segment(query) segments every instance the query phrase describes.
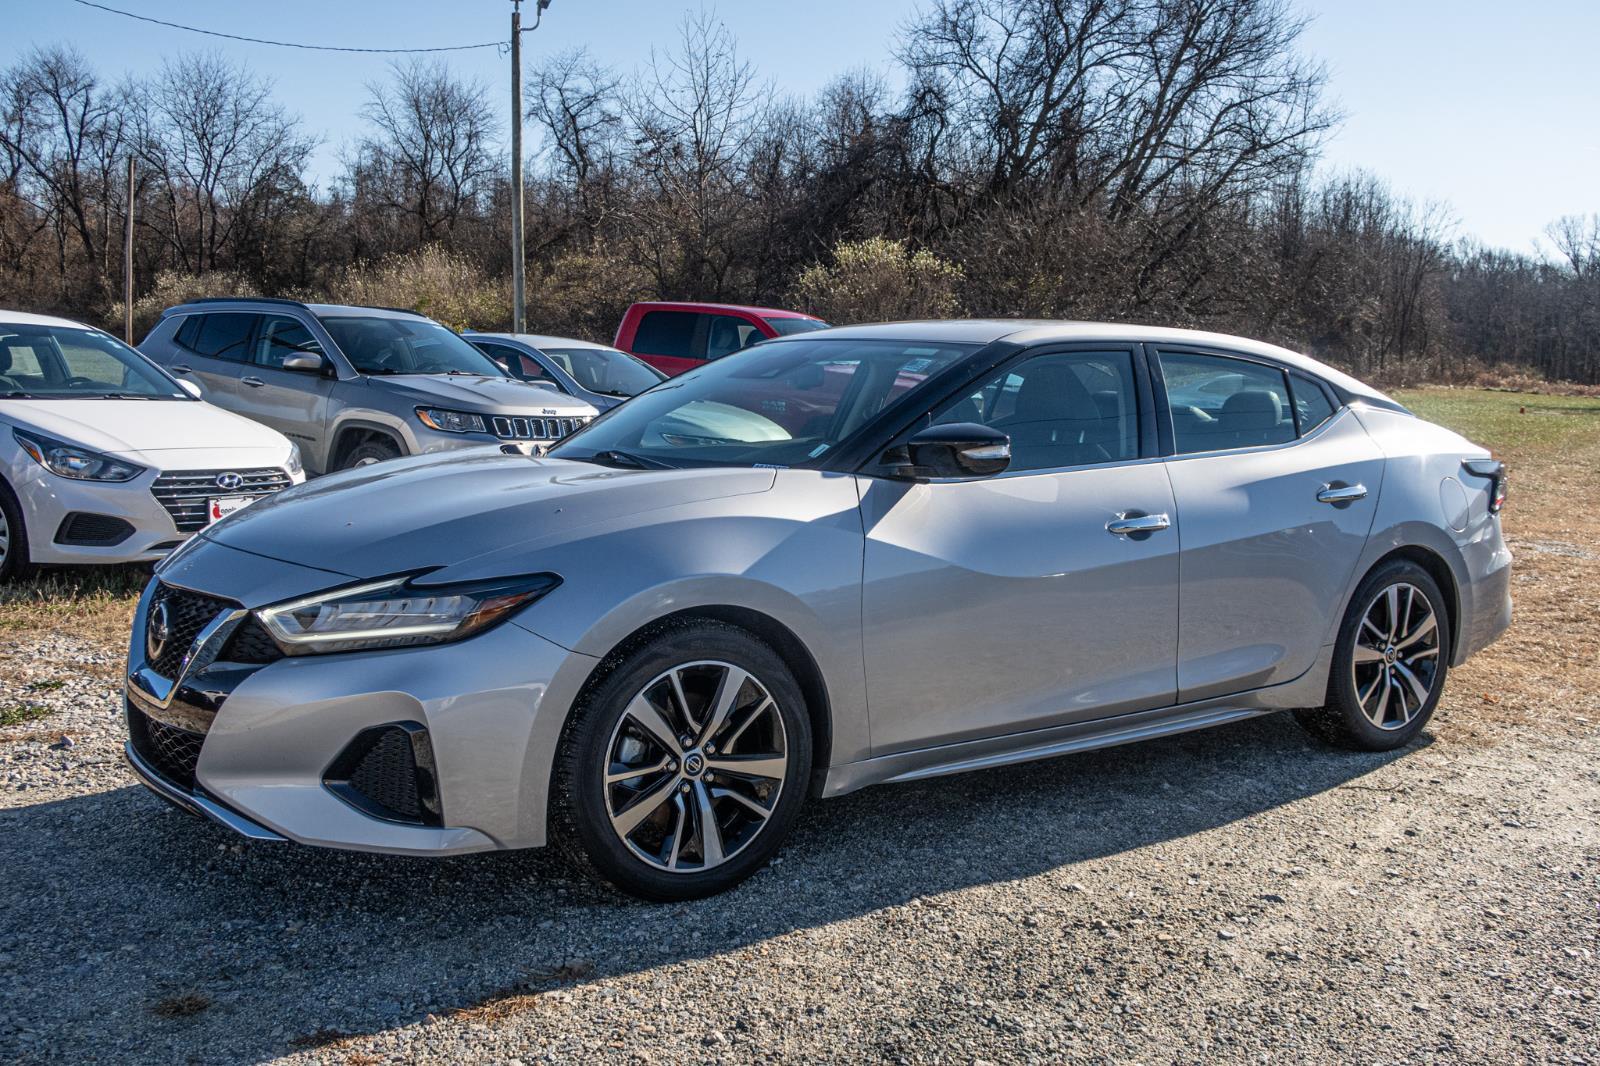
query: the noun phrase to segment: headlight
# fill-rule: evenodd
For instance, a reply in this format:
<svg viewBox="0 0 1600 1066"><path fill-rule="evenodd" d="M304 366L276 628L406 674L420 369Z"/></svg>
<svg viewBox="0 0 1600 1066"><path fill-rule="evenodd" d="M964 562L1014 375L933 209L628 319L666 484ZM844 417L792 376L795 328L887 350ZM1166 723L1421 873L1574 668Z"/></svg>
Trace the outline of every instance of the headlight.
<svg viewBox="0 0 1600 1066"><path fill-rule="evenodd" d="M556 588L562 579L550 573L451 585L421 585L422 575L408 575L336 590L256 611L257 617L286 654L299 655L390 648L451 642L485 630Z"/></svg>
<svg viewBox="0 0 1600 1066"><path fill-rule="evenodd" d="M418 407L416 411L417 417L428 428L444 432L457 433L486 433L486 424L483 416L479 414L440 409Z"/></svg>
<svg viewBox="0 0 1600 1066"><path fill-rule="evenodd" d="M303 471L303 465L300 450L296 443L291 442L291 449L286 464L286 471L292 476L300 475Z"/></svg>
<svg viewBox="0 0 1600 1066"><path fill-rule="evenodd" d="M25 452L51 472L69 479L106 482L123 482L131 480L143 472L145 468L67 442L16 429L13 435Z"/></svg>

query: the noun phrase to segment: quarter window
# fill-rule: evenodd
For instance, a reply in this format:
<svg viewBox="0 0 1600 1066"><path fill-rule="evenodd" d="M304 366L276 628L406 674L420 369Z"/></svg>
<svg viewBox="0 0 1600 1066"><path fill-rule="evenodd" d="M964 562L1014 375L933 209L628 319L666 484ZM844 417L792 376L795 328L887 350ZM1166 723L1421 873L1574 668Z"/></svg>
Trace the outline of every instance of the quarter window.
<svg viewBox="0 0 1600 1066"><path fill-rule="evenodd" d="M1303 437L1333 416L1334 408L1323 388L1311 379L1298 374L1290 374L1290 381L1299 433Z"/></svg>
<svg viewBox="0 0 1600 1066"><path fill-rule="evenodd" d="M945 405L934 416L934 424L976 422L1003 431L1011 438L1012 460L1009 471L1041 470L1128 460L1138 457L1137 405L1132 354L1125 352L1070 352L1036 356L1003 371L974 390Z"/></svg>
<svg viewBox="0 0 1600 1066"><path fill-rule="evenodd" d="M1295 413L1290 401L1286 373L1276 368L1235 358L1187 353L1162 353L1160 358L1173 425L1175 453L1185 454L1287 443L1296 439Z"/></svg>

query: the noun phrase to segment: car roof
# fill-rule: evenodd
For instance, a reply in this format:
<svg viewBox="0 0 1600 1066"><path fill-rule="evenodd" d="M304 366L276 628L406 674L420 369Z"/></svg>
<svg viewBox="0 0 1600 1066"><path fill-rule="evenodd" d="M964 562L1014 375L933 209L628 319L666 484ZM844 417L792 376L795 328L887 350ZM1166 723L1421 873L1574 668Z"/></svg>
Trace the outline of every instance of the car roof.
<svg viewBox="0 0 1600 1066"><path fill-rule="evenodd" d="M9 325L24 325L66 327L80 329L90 329L94 328L84 323L59 317L25 312L0 309L0 326Z"/></svg>
<svg viewBox="0 0 1600 1066"><path fill-rule="evenodd" d="M640 301L633 304L633 308L660 310L718 311L733 311L751 313L767 317L811 319L822 321L814 316L789 310L748 305L693 301Z"/></svg>
<svg viewBox="0 0 1600 1066"><path fill-rule="evenodd" d="M1350 394L1394 404L1384 393L1325 363L1283 347L1232 335L1205 331L1133 324L1029 319L976 319L972 320L890 322L838 327L764 342L768 344L797 340L872 339L986 344L1001 340L1028 347L1054 343L1084 342L1149 343L1218 348L1269 359L1313 375Z"/></svg>
<svg viewBox="0 0 1600 1066"><path fill-rule="evenodd" d="M551 335L540 335L524 333L494 332L468 330L462 335L470 337L495 338L505 340L513 340L536 348L553 347L594 349L617 351L614 346L575 338L570 338Z"/></svg>

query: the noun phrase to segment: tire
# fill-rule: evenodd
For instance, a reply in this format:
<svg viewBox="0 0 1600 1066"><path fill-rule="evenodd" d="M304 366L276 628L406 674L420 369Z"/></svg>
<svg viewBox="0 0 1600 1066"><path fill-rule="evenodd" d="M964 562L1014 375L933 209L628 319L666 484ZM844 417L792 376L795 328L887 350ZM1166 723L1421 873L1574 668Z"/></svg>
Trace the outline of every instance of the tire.
<svg viewBox="0 0 1600 1066"><path fill-rule="evenodd" d="M373 437L353 447L344 455L340 470L352 469L397 458L401 455L400 449L392 440Z"/></svg>
<svg viewBox="0 0 1600 1066"><path fill-rule="evenodd" d="M614 656L574 709L563 731L552 782L552 837L590 873L635 896L657 902L696 899L722 892L747 878L771 858L795 824L805 800L811 771L811 728L804 698L789 668L771 648L742 628L708 620L664 626ZM743 673L731 701L718 701L736 670ZM707 811L716 833L705 835ZM729 704L719 721L718 705Z"/></svg>
<svg viewBox="0 0 1600 1066"><path fill-rule="evenodd" d="M0 481L0 586L25 579L34 571L30 560L26 527L19 502L10 488L4 481Z"/></svg>
<svg viewBox="0 0 1600 1066"><path fill-rule="evenodd" d="M1418 564L1398 559L1378 567L1359 586L1339 630L1324 707L1296 711L1297 720L1310 734L1337 747L1374 752L1389 751L1405 746L1423 729L1435 710L1448 676L1452 632L1445 599L1435 580ZM1390 625L1391 611L1399 620Z"/></svg>

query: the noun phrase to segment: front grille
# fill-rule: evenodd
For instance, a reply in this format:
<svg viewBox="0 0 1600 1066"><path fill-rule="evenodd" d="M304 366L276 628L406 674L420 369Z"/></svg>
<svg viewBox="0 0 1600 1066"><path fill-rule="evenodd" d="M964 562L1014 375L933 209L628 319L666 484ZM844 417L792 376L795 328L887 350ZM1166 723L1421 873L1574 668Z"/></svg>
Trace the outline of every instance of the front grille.
<svg viewBox="0 0 1600 1066"><path fill-rule="evenodd" d="M323 781L336 794L366 813L391 820L434 825L442 824L430 739L426 729L417 723L398 723L366 729L353 739L332 763Z"/></svg>
<svg viewBox="0 0 1600 1066"><path fill-rule="evenodd" d="M127 711L129 735L134 748L147 763L170 782L191 791L195 786L195 773L205 735L157 721L129 704Z"/></svg>
<svg viewBox="0 0 1600 1066"><path fill-rule="evenodd" d="M228 641L219 657L223 661L241 664L259 665L273 662L284 657L284 653L257 619L252 615L241 622Z"/></svg>
<svg viewBox="0 0 1600 1066"><path fill-rule="evenodd" d="M258 498L291 486L292 480L286 472L275 467L232 471L220 470L174 472L163 474L152 485L152 493L172 517L179 532L193 532L204 528L209 522L209 503L215 497L243 497ZM242 479L238 489L225 489L217 484L218 477L230 473L236 474Z"/></svg>
<svg viewBox="0 0 1600 1066"><path fill-rule="evenodd" d="M567 436L590 420L582 417L554 417L494 416L492 420L492 431L498 438L516 440L555 440Z"/></svg>
<svg viewBox="0 0 1600 1066"><path fill-rule="evenodd" d="M55 543L70 546L112 546L121 543L135 532L134 527L123 519L113 516L82 512L72 512L64 518L54 538Z"/></svg>
<svg viewBox="0 0 1600 1066"><path fill-rule="evenodd" d="M149 665L159 674L168 678L175 678L186 654L201 630L223 612L237 607L229 601L169 585L161 582L151 598L146 618L147 636L151 617L160 604L166 607L168 635L159 655L149 661Z"/></svg>

